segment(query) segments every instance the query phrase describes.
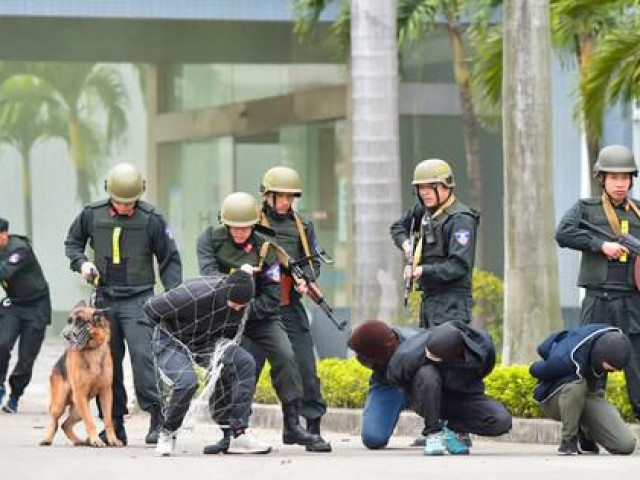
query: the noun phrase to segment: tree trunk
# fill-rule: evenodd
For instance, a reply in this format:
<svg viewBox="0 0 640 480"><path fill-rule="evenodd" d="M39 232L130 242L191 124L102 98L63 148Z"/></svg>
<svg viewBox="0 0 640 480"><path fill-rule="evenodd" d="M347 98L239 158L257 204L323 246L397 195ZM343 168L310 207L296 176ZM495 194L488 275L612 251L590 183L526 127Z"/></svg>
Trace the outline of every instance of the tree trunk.
<svg viewBox="0 0 640 480"><path fill-rule="evenodd" d="M469 205L483 212L483 184L479 140L479 124L474 109L470 84L470 73L467 63L467 55L463 45L460 27L456 20L448 17L447 24L449 38L452 50L454 74L460 97L464 132L464 138L466 157L466 170L469 186L467 201ZM476 267L483 268L483 249L485 244L483 222L480 222L476 250Z"/></svg>
<svg viewBox="0 0 640 480"><path fill-rule="evenodd" d="M398 289L401 282L401 255L393 245L389 233L390 224L400 216L400 183L397 91L396 2L387 0L351 0L351 74L352 194L354 225L355 255L354 304L352 308L352 324L371 318L389 321L395 316L399 303Z"/></svg>
<svg viewBox="0 0 640 480"><path fill-rule="evenodd" d="M589 65L593 52L595 43L593 35L590 31L586 30L580 35L578 56L581 97L581 102L584 102L585 94L584 94ZM582 124L585 132L589 171L593 172L593 168L600 150L600 139L594 132L592 124L586 116L583 109L582 120ZM601 188L594 176L591 176L590 189L593 196L599 196L601 192Z"/></svg>
<svg viewBox="0 0 640 480"><path fill-rule="evenodd" d="M505 290L503 363L527 363L536 358L536 347L550 332L562 328L559 299L557 260L557 248L553 241L554 233L552 133L552 116L549 102L540 99L551 99L549 5L547 0L523 0L505 3L505 13L503 98L504 156L505 172L504 183L505 245Z"/></svg>
<svg viewBox="0 0 640 480"><path fill-rule="evenodd" d="M33 241L33 221L31 176L30 153L29 155L30 148L21 148L20 153L22 160L22 183L24 216L25 224L25 235Z"/></svg>
<svg viewBox="0 0 640 480"><path fill-rule="evenodd" d="M69 148L76 171L76 187L77 195L82 204L85 205L91 201L90 186L87 178L85 160L81 142L79 125L77 121L72 119L69 123Z"/></svg>

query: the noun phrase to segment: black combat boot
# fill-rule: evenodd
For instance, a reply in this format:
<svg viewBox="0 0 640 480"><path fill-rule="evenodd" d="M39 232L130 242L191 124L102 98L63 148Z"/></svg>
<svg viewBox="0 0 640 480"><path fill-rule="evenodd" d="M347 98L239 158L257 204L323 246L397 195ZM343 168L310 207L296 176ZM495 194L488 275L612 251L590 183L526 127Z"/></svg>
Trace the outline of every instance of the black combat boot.
<svg viewBox="0 0 640 480"><path fill-rule="evenodd" d="M145 444L157 444L159 436L163 426L164 422L164 417L161 408L158 406L154 406L149 410L150 416L150 423L148 432L145 438Z"/></svg>
<svg viewBox="0 0 640 480"><path fill-rule="evenodd" d="M316 435L308 433L303 429L299 422L298 405L294 402L282 403L283 421L283 443L288 445L292 444L305 445L310 445L318 441L319 437Z"/></svg>
<svg viewBox="0 0 640 480"><path fill-rule="evenodd" d="M215 444L207 445L203 448L203 454L212 454L227 453L230 445L230 440L232 435L232 431L228 428L222 429L223 433L223 438L216 443Z"/></svg>
<svg viewBox="0 0 640 480"><path fill-rule="evenodd" d="M314 443L306 445L306 451L313 452L323 452L321 453L331 452L332 450L331 444L322 438L320 432L320 417L315 419L307 419L307 432L316 436L318 438Z"/></svg>

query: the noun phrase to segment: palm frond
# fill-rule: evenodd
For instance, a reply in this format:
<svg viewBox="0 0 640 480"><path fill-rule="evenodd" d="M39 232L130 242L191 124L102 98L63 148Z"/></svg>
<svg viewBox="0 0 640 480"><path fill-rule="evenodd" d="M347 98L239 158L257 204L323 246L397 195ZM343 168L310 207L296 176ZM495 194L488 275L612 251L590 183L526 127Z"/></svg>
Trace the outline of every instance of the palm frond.
<svg viewBox="0 0 640 480"><path fill-rule="evenodd" d="M414 44L420 40L425 33L433 28L437 13L441 3L439 0L398 0L397 9L397 19L398 45L401 49L409 45Z"/></svg>
<svg viewBox="0 0 640 480"><path fill-rule="evenodd" d="M583 111L586 118L590 119L593 130L596 135L600 135L602 131L602 119L605 109L610 105L619 101L627 102L640 97L640 19L636 19L610 32L600 41L597 49L592 58L587 76L584 85Z"/></svg>

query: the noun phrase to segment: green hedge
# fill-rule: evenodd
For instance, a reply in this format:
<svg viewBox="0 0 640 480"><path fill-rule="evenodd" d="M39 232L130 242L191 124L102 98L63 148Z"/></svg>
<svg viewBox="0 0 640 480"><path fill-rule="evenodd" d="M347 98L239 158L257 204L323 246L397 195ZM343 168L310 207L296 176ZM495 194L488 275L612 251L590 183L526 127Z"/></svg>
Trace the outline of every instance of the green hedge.
<svg viewBox="0 0 640 480"><path fill-rule="evenodd" d="M361 408L364 404L370 374L370 370L364 367L353 359L326 359L318 362L318 374L320 378L324 397L330 407ZM528 372L528 366L497 366L486 379L486 393L504 404L514 416L525 418L539 418L543 416L532 396L536 381ZM609 375L607 389L607 397L627 421L633 421L633 416L627 395L624 377L620 371ZM255 401L261 403L277 403L277 399L269 378L269 369L268 364L260 378L256 390Z"/></svg>

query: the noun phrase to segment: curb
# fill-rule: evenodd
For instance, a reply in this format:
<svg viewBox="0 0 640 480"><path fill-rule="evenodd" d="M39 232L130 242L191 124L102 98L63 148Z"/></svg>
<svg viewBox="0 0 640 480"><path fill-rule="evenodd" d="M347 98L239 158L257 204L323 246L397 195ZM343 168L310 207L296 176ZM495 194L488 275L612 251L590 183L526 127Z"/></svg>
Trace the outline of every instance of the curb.
<svg viewBox="0 0 640 480"><path fill-rule="evenodd" d="M516 443L559 444L561 436L561 423L546 419L536 419L514 418L511 431L507 434L497 437L485 437L489 440ZM329 408L322 421L322 428L329 431L359 436L361 432L361 425L362 409L349 409ZM254 404L252 407L251 426L275 429L282 429L282 417L280 405ZM420 436L423 428L422 418L413 412L405 411L401 415L393 435L416 437ZM636 436L640 441L640 425L634 424L627 424Z"/></svg>

